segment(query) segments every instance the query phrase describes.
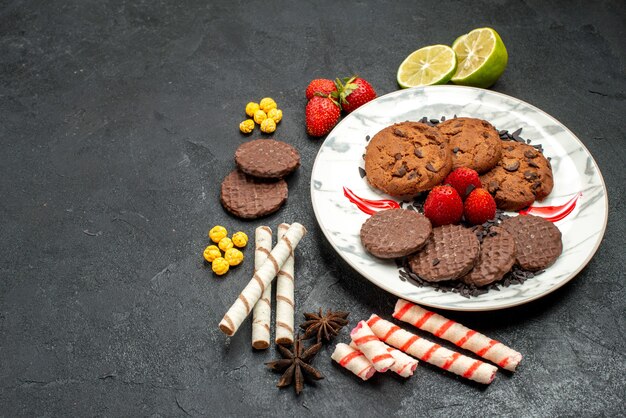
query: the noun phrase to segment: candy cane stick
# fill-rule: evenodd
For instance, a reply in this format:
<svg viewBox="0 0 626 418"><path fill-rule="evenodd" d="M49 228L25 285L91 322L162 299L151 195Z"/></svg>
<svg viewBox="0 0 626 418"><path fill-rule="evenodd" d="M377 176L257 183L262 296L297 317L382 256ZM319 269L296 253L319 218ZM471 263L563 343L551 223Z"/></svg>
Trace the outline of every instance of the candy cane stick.
<svg viewBox="0 0 626 418"><path fill-rule="evenodd" d="M493 340L454 321L420 307L403 299L399 299L395 306L393 317L413 325L436 336L449 341L460 347L469 350L507 370L514 371L522 358L521 354L497 341Z"/></svg>
<svg viewBox="0 0 626 418"><path fill-rule="evenodd" d="M252 336L252 347L256 349L265 349L269 347L270 341L271 307L271 296L272 286L270 282L263 292L259 301L255 304L253 309ZM272 247L272 230L267 226L261 226L255 229L255 272L259 268L266 259Z"/></svg>
<svg viewBox="0 0 626 418"><path fill-rule="evenodd" d="M387 345L379 340L364 321L360 321L350 334L352 341L357 347L359 351L361 351L375 368L378 372L384 372L394 365L395 361L393 357L387 350Z"/></svg>
<svg viewBox="0 0 626 418"><path fill-rule="evenodd" d="M294 312L295 308L294 289L295 282L294 267L294 256L293 252L287 259L278 273L276 287L277 287L276 296L276 335L275 342L278 344L292 344L294 340ZM278 240L282 237L289 228L288 224L283 223L278 226Z"/></svg>
<svg viewBox="0 0 626 418"><path fill-rule="evenodd" d="M394 365L389 369L392 371L403 377L408 377L412 376L418 365L418 361L412 357L391 346L386 346L387 351L392 355L395 360ZM358 347L352 341L349 345L353 348L358 350Z"/></svg>
<svg viewBox="0 0 626 418"><path fill-rule="evenodd" d="M372 315L367 322L375 335L385 342L412 356L463 377L484 384L489 384L494 378L497 371L496 367L478 360L473 359L456 352L447 349L439 345L411 333L376 315Z"/></svg>
<svg viewBox="0 0 626 418"><path fill-rule="evenodd" d="M339 343L330 357L343 367L349 370L363 380L367 380L375 374L376 370L374 367L361 352L343 343Z"/></svg>
<svg viewBox="0 0 626 418"><path fill-rule="evenodd" d="M226 335L231 336L236 332L243 321L250 313L253 306L257 303L266 287L270 284L286 260L306 233L306 229L300 223L293 223L269 254L267 258L255 273L250 281L224 316L219 325L219 327Z"/></svg>

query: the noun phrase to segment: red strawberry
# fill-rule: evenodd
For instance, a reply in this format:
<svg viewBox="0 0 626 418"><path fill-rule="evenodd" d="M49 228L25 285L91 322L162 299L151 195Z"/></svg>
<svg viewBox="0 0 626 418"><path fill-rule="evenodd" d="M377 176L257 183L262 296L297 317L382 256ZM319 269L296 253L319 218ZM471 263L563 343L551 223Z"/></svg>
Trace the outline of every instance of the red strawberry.
<svg viewBox="0 0 626 418"><path fill-rule="evenodd" d="M465 200L464 207L464 214L466 221L467 221L474 225L482 224L487 221L494 218L496 214L496 205L495 201L489 192L485 189L480 188L472 191Z"/></svg>
<svg viewBox="0 0 626 418"><path fill-rule="evenodd" d="M306 89L306 97L309 101L316 93L320 93L326 96L335 91L336 91L336 86L334 81L329 79L315 79L311 81Z"/></svg>
<svg viewBox="0 0 626 418"><path fill-rule="evenodd" d="M470 191L476 188L481 188L481 182L478 173L472 169L464 167L460 167L452 171L445 179L443 183L454 187L464 200Z"/></svg>
<svg viewBox="0 0 626 418"><path fill-rule="evenodd" d="M342 108L345 112L349 113L366 103L376 98L377 96L375 91L371 85L365 80L356 76L348 79L344 79L344 84L338 78L336 82Z"/></svg>
<svg viewBox="0 0 626 418"><path fill-rule="evenodd" d="M307 104L305 112L307 132L310 135L316 137L320 137L328 134L337 123L340 116L340 109L337 103L328 97L313 96L313 97Z"/></svg>
<svg viewBox="0 0 626 418"><path fill-rule="evenodd" d="M434 226L458 223L463 215L463 202L455 189L450 186L445 185L443 186L435 186L428 195L424 204L424 213L426 217L430 219Z"/></svg>

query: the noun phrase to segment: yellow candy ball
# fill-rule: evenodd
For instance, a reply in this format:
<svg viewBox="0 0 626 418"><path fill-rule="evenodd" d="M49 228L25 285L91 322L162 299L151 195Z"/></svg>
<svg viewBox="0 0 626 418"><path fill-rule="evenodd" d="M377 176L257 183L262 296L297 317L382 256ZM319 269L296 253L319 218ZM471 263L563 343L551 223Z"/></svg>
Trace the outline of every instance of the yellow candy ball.
<svg viewBox="0 0 626 418"><path fill-rule="evenodd" d="M260 108L259 104L258 104L254 102L250 102L246 105L245 112L249 117L253 117L253 116L257 110L261 109Z"/></svg>
<svg viewBox="0 0 626 418"><path fill-rule="evenodd" d="M281 109L271 109L267 114L268 118L269 118L273 119L275 123L279 123L282 119L283 114Z"/></svg>
<svg viewBox="0 0 626 418"><path fill-rule="evenodd" d="M233 248L233 243L231 239L227 237L224 237L219 241L218 246L222 251L226 251L229 249Z"/></svg>
<svg viewBox="0 0 626 418"><path fill-rule="evenodd" d="M260 128L262 132L267 133L273 133L276 129L276 124L273 119L269 118L267 118L261 123Z"/></svg>
<svg viewBox="0 0 626 418"><path fill-rule="evenodd" d="M260 125L263 121L267 119L267 117L266 113L262 110L259 110L255 112L253 117L255 122Z"/></svg>
<svg viewBox="0 0 626 418"><path fill-rule="evenodd" d="M203 253L203 256L206 261L210 263L214 261L215 259L220 257L222 256L221 252L217 246L213 245L208 245L205 249Z"/></svg>
<svg viewBox="0 0 626 418"><path fill-rule="evenodd" d="M251 119L246 119L240 123L239 128L242 133L247 134L251 133L254 129L255 124L253 120Z"/></svg>
<svg viewBox="0 0 626 418"><path fill-rule="evenodd" d="M266 97L259 102L260 109L267 113L268 112L272 109L278 108L276 103L272 98Z"/></svg>
<svg viewBox="0 0 626 418"><path fill-rule="evenodd" d="M212 261L212 271L217 275L223 275L227 273L229 269L229 264L227 260L221 257L219 257Z"/></svg>
<svg viewBox="0 0 626 418"><path fill-rule="evenodd" d="M243 232L239 231L235 233L234 233L232 237L232 241L234 245L235 246L241 248L246 246L248 242L248 236Z"/></svg>
<svg viewBox="0 0 626 418"><path fill-rule="evenodd" d="M230 266L236 266L242 263L244 257L243 253L239 250L235 248L231 248L226 251L224 255L224 259L227 261Z"/></svg>
<svg viewBox="0 0 626 418"><path fill-rule="evenodd" d="M209 232L209 237L213 242L218 243L222 238L227 237L228 233L226 229L222 226L218 225L212 228Z"/></svg>

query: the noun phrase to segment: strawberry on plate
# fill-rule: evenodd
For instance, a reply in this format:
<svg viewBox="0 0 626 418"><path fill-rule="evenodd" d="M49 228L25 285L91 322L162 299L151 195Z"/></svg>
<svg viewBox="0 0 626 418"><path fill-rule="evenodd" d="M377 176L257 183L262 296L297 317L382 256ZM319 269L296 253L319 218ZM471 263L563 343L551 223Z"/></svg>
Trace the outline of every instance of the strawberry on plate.
<svg viewBox="0 0 626 418"><path fill-rule="evenodd" d="M434 226L438 226L450 224L455 224L460 222L463 212L463 202L457 191L451 186L445 185L443 186L435 186L429 193L424 204L424 215L430 220Z"/></svg>
<svg viewBox="0 0 626 418"><path fill-rule="evenodd" d="M334 81L329 79L313 79L309 84L305 92L307 100L310 100L314 95L319 94L326 96L337 90L336 86Z"/></svg>
<svg viewBox="0 0 626 418"><path fill-rule="evenodd" d="M307 105L305 111L306 125L307 133L312 136L316 137L320 137L328 134L338 122L340 115L340 109L338 104L332 99L328 97L323 97L314 95Z"/></svg>
<svg viewBox="0 0 626 418"><path fill-rule="evenodd" d="M496 203L494 199L486 189L480 188L473 190L466 199L464 205L464 214L465 220L474 225L479 225L484 223L489 220L494 218L496 214Z"/></svg>
<svg viewBox="0 0 626 418"><path fill-rule="evenodd" d="M474 170L466 167L459 167L451 172L444 180L443 183L452 186L458 192L462 199L465 199L468 194L474 189L482 187L478 173Z"/></svg>
<svg viewBox="0 0 626 418"><path fill-rule="evenodd" d="M342 109L347 113L349 113L366 103L376 98L377 96L375 91L371 85L364 79L355 76L342 81L338 79L336 81L338 94Z"/></svg>

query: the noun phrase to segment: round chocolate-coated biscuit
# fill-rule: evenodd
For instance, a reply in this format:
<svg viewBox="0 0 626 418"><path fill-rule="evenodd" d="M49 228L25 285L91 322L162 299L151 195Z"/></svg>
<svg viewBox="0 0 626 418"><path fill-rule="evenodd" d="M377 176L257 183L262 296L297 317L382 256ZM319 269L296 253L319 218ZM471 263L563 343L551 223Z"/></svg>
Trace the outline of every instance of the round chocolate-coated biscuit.
<svg viewBox="0 0 626 418"><path fill-rule="evenodd" d="M422 123L414 122L404 122L395 124L387 127L378 132L368 143L364 157L367 180L374 187L392 196L411 196L430 189L441 182L451 170L452 165L451 152L447 145L447 141L438 129Z"/></svg>
<svg viewBox="0 0 626 418"><path fill-rule="evenodd" d="M516 260L515 242L513 236L503 228L494 226L490 228L488 235L484 237L480 246L480 252L476 263L473 269L467 274L460 279L467 284L472 284L478 287L484 286L500 280L512 267Z"/></svg>
<svg viewBox="0 0 626 418"><path fill-rule="evenodd" d="M517 211L530 205L536 200L543 200L551 191L553 187L553 176L550 162L536 149L528 144L512 141L501 141L502 157L496 166L488 172L480 176L482 185L493 195L498 208L511 211Z"/></svg>
<svg viewBox="0 0 626 418"><path fill-rule="evenodd" d="M225 209L234 215L246 219L253 219L261 217L277 211L284 203L287 199L288 195L288 189L286 181L282 180L269 181L255 178L247 175L236 169L226 176L221 185L221 202Z"/></svg>
<svg viewBox="0 0 626 418"><path fill-rule="evenodd" d="M401 257L414 253L424 246L431 234L432 228L430 220L423 215L411 210L401 209L390 209L376 213L366 220L362 226L360 232L361 241L365 249L374 256L385 259Z"/></svg>
<svg viewBox="0 0 626 418"><path fill-rule="evenodd" d="M544 269L553 264L562 252L562 242L560 230L551 222L543 218L532 215L522 215L504 220L501 225L505 229L512 235L515 241L516 249L516 262L523 269L531 271L536 271Z"/></svg>
<svg viewBox="0 0 626 418"><path fill-rule="evenodd" d="M447 120L437 125L438 129L447 137L452 154L453 170L460 167L467 167L475 170L479 173L485 172L493 168L500 159L502 153L500 144L501 142L498 132L489 122L479 119L461 117Z"/></svg>
<svg viewBox="0 0 626 418"><path fill-rule="evenodd" d="M275 179L282 178L286 176L298 168L300 164L300 156L297 150L292 146L284 142L271 139L258 139L241 144L237 149L235 153L235 161L239 169L243 172L254 177Z"/></svg>
<svg viewBox="0 0 626 418"><path fill-rule="evenodd" d="M409 257L409 266L412 271L426 281L434 282L457 279L471 270L474 265L479 253L479 241L471 230L458 225L444 225L433 229L432 237L421 251Z"/></svg>

